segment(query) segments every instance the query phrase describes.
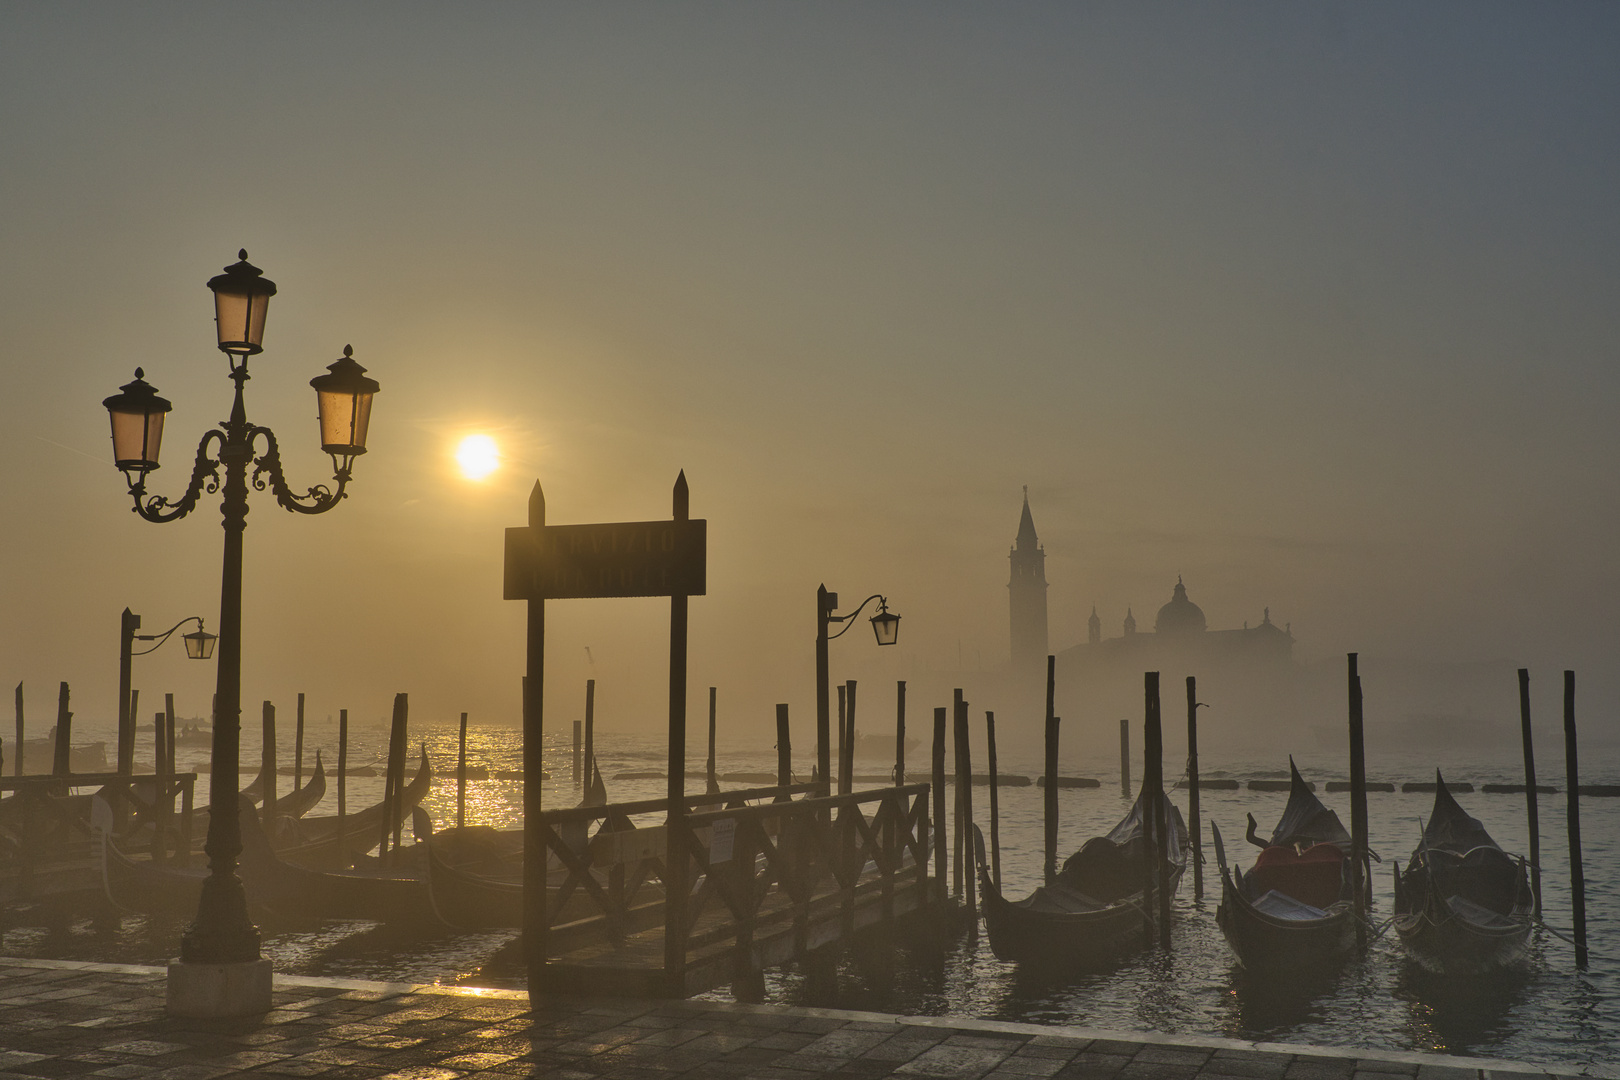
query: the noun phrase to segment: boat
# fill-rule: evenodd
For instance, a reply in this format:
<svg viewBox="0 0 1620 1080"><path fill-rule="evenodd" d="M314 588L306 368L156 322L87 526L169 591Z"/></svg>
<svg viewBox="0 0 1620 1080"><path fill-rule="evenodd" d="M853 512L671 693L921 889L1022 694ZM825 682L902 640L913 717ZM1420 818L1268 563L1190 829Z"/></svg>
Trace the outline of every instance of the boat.
<svg viewBox="0 0 1620 1080"><path fill-rule="evenodd" d="M854 736L853 755L854 759L883 760L891 761L895 760L896 742L894 734L863 734L857 731ZM906 755L909 760L920 745L917 739L907 738L905 742Z"/></svg>
<svg viewBox="0 0 1620 1080"><path fill-rule="evenodd" d="M277 854L287 862L316 869L341 869L351 866L356 859L378 846L387 809L384 802L380 802L345 816L300 817L286 823L279 823L273 839ZM402 789L398 813L389 825L390 834L400 827L431 789L433 780L431 765L425 747L421 748L418 772Z"/></svg>
<svg viewBox="0 0 1620 1080"><path fill-rule="evenodd" d="M1145 822L1155 803L1164 807L1168 831L1166 870L1170 895L1174 895L1188 861L1188 838L1181 812L1161 790L1150 793L1144 785L1129 813L1105 836L1092 838L1066 860L1055 880L1016 902L1003 897L992 881L985 856L982 833L974 826L975 851L982 898L982 910L992 950L998 958L1049 969L1085 970L1104 965L1149 943L1154 914L1145 908L1144 881L1148 858Z"/></svg>
<svg viewBox="0 0 1620 1080"><path fill-rule="evenodd" d="M522 923L522 861L524 837L522 831L501 831L489 826L469 826L437 832L429 842L427 853L429 900L438 919L454 929L519 928Z"/></svg>
<svg viewBox="0 0 1620 1080"><path fill-rule="evenodd" d="M1288 802L1269 840L1258 840L1254 815L1249 815L1248 838L1262 849L1247 874L1234 866L1229 871L1219 826L1210 822L1222 883L1222 896L1215 918L1243 968L1270 972L1319 970L1343 959L1355 946L1355 919L1351 865L1351 838L1336 814L1317 799L1290 759L1291 786Z"/></svg>
<svg viewBox="0 0 1620 1080"><path fill-rule="evenodd" d="M1424 970L1449 977L1474 977L1516 969L1527 961L1533 899L1524 860L1505 853L1478 820L1467 814L1452 796L1437 769L1433 810L1404 872L1396 867L1393 924L1407 955Z"/></svg>

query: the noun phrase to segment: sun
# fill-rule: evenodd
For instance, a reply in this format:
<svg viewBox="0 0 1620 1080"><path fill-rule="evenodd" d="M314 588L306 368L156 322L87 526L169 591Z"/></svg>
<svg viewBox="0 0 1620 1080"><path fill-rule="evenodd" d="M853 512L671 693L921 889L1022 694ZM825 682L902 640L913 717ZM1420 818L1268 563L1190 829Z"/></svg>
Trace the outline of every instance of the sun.
<svg viewBox="0 0 1620 1080"><path fill-rule="evenodd" d="M493 438L484 434L472 434L462 439L456 451L455 457L464 477L471 480L484 480L500 466L499 448Z"/></svg>

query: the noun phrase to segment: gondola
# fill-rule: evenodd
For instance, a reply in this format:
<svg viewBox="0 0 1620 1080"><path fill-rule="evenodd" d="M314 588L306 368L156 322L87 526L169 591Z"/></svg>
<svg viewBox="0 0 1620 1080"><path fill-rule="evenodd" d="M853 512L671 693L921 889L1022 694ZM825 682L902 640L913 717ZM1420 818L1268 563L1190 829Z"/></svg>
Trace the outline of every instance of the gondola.
<svg viewBox="0 0 1620 1080"><path fill-rule="evenodd" d="M1404 872L1396 867L1393 925L1408 956L1425 970L1447 976L1477 976L1519 968L1527 959L1533 899L1523 858L1515 859L1500 848L1478 820L1467 814L1453 798L1437 769L1435 798L1431 816Z"/></svg>
<svg viewBox="0 0 1620 1080"><path fill-rule="evenodd" d="M1145 907L1144 880L1148 860L1144 821L1157 800L1165 807L1168 836L1166 867L1169 892L1174 896L1188 859L1188 843L1185 823L1179 810L1161 790L1151 794L1144 788L1126 816L1107 836L1092 838L1066 860L1056 880L1017 902L1005 899L992 881L985 857L982 834L975 825L974 834L984 918L992 950L998 958L1052 970L1083 970L1103 965L1147 944L1153 916Z"/></svg>
<svg viewBox="0 0 1620 1080"><path fill-rule="evenodd" d="M340 869L350 867L357 858L378 846L387 809L385 802L380 802L344 816L301 817L288 823L279 822L273 845L281 858L290 863L316 869ZM403 825L404 820L431 790L433 774L427 751L422 747L417 774L402 789L397 820L389 822L390 833Z"/></svg>
<svg viewBox="0 0 1620 1080"><path fill-rule="evenodd" d="M1242 966L1251 970L1303 972L1322 969L1342 960L1355 946L1355 920L1351 866L1351 837L1335 814L1317 799L1290 759L1291 785L1288 802L1269 841L1258 840L1254 817L1249 814L1249 840L1262 848L1249 872L1228 868L1220 829L1210 822L1222 883L1222 899L1215 918Z"/></svg>

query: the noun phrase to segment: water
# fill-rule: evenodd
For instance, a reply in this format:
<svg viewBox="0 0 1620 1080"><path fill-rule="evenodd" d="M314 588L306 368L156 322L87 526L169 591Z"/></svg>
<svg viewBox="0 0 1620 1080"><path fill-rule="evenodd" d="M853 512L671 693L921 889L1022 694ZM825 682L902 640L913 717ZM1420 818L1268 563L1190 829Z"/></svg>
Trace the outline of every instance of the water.
<svg viewBox="0 0 1620 1080"><path fill-rule="evenodd" d="M1338 971L1280 986L1255 979L1237 967L1213 919L1220 881L1206 841L1205 898L1195 902L1190 871L1175 901L1174 949L1144 951L1111 970L1057 982L1035 980L991 955L986 938L963 940L943 956L902 954L891 968L861 956L845 960L833 996L817 995L794 969L767 973L767 1000L926 1015L958 1016L1387 1050L1437 1051L1547 1064L1564 1073L1620 1068L1620 799L1586 798L1581 803L1591 964L1577 973L1571 945L1538 930L1533 964L1524 975L1452 986L1413 970L1390 933ZM370 923L339 923L314 928L266 926L265 952L282 972L453 984L523 986L514 932L413 934ZM173 954L180 928L127 917L114 926L85 921L54 929L14 928L4 934L0 952L151 963ZM1442 762L1447 776L1477 788L1458 799L1510 853L1529 851L1524 797L1478 792L1481 784L1522 782L1522 763L1511 749L1455 751ZM1391 864L1405 861L1433 802L1430 794L1396 792L1369 795L1371 844L1384 860L1374 868L1375 922L1387 917L1392 902ZM1041 873L1042 790L1034 787L1000 790L1004 891L1015 898L1033 889ZM1103 788L1060 790L1060 853L1113 826L1127 807L1113 769L1096 771ZM1544 918L1567 933L1572 920L1563 796L1541 796ZM613 780L616 772L663 769L662 739L598 734L598 755L614 801L663 796L664 780ZM1232 859L1246 865L1245 815L1252 812L1267 835L1286 802L1286 793L1202 791L1202 817L1220 824ZM513 828L520 826L520 781L469 781L467 822ZM511 728L470 729L468 760L495 770L521 767L521 749ZM1286 777L1286 760L1224 759L1206 746L1200 758L1205 778ZM1348 823L1348 795L1326 793L1322 781L1344 776L1340 756L1308 751L1295 758L1328 805ZM577 802L564 735L548 740L547 802L554 807ZM1368 778L1396 782L1433 779L1433 760L1369 752ZM719 755L719 771L774 771L774 750L763 741ZM454 766L456 726L415 724L412 738L425 741L438 769ZM387 730L369 725L351 730L351 763L381 758ZM438 825L454 824L456 784L440 779L424 804ZM1620 757L1587 752L1583 783L1620 783ZM351 810L381 798L381 777L349 779ZM322 746L329 766L335 765L336 730L319 724L306 736L306 755ZM1005 752L1002 772L1035 776L1039 760ZM1561 762L1543 762L1541 781L1562 787ZM206 760L204 748L180 748L180 767ZM328 796L315 814L336 813L336 785L329 772ZM980 823L988 824L988 790L973 794ZM257 762L257 739L250 739L243 760ZM693 758L688 773L701 783L702 762ZM857 771L883 772L883 763L858 763ZM283 740L283 762L291 762L291 735ZM803 777L809 760L795 760Z"/></svg>

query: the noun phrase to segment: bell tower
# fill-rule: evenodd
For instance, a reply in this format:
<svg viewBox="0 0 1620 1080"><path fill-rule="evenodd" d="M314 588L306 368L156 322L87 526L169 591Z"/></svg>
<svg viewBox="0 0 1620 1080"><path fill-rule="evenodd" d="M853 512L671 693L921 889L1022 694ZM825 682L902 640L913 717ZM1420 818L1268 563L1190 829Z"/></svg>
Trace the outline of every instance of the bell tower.
<svg viewBox="0 0 1620 1080"><path fill-rule="evenodd" d="M1044 569L1045 554L1038 540L1029 505L1026 485L1021 518L1015 542L1009 556L1011 567L1009 594L1012 663L1015 669L1039 667L1048 653L1047 584Z"/></svg>

